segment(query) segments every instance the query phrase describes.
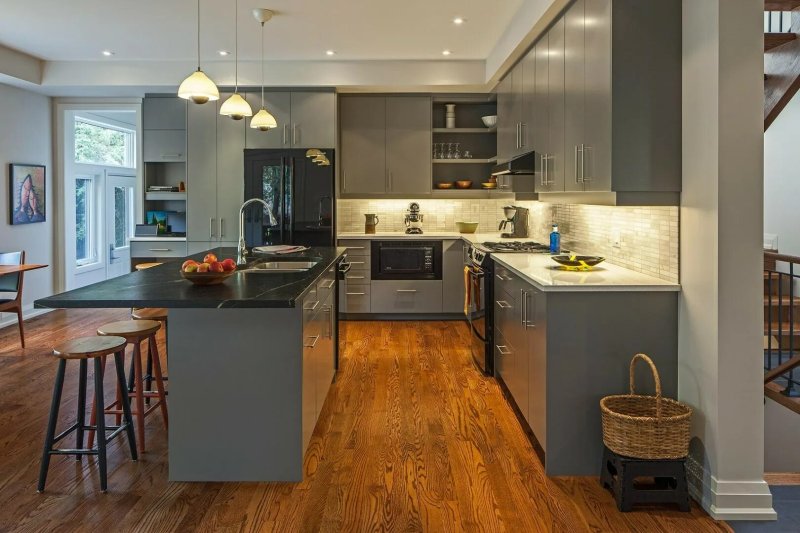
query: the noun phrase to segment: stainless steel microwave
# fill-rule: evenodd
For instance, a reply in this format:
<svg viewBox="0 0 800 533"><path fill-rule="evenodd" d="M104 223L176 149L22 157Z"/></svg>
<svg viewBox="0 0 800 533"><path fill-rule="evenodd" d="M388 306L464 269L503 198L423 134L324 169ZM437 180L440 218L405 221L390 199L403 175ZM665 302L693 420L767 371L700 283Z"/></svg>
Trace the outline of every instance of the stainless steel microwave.
<svg viewBox="0 0 800 533"><path fill-rule="evenodd" d="M371 244L371 276L373 280L442 280L442 241L374 240Z"/></svg>

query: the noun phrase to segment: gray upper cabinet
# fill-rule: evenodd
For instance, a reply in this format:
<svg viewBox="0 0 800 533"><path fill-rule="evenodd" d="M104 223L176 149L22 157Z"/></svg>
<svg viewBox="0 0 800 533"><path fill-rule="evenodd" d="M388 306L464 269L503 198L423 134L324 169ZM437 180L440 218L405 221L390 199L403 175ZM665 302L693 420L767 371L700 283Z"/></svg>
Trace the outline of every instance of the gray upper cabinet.
<svg viewBox="0 0 800 533"><path fill-rule="evenodd" d="M384 194L407 195L429 195L431 190L431 98L426 96L371 96L344 96L340 98L340 190L342 194L351 196Z"/></svg>
<svg viewBox="0 0 800 533"><path fill-rule="evenodd" d="M216 197L216 237L220 242L233 243L238 240L238 212L244 198L244 172L245 120L235 120L217 113L216 159L217 163L215 199ZM218 106L230 95L221 95Z"/></svg>
<svg viewBox="0 0 800 533"><path fill-rule="evenodd" d="M275 117L278 127L267 131L261 131L250 127L251 117L246 118L245 139L245 147L249 149L268 148L283 148L288 147L289 138L288 133L289 124L291 120L291 92L264 92L264 101L266 109ZM261 92L250 92L244 96L253 109L255 115L261 108Z"/></svg>
<svg viewBox="0 0 800 533"><path fill-rule="evenodd" d="M251 117L246 119L246 148L332 148L335 143L335 94L331 92L285 92L264 92L265 108L275 117L278 127L264 132L250 128ZM249 92L244 96L252 108L254 115L261 109L261 92Z"/></svg>
<svg viewBox="0 0 800 533"><path fill-rule="evenodd" d="M386 192L386 98L381 96L349 96L340 98L340 175L341 193L346 194L370 194Z"/></svg>
<svg viewBox="0 0 800 533"><path fill-rule="evenodd" d="M524 117L525 101L525 62L521 62L502 80L498 88L498 122L497 151L499 160L507 160L531 150L526 144L525 130L528 125Z"/></svg>
<svg viewBox="0 0 800 533"><path fill-rule="evenodd" d="M163 97L155 96L144 98L142 105L142 119L143 129L150 130L185 130L187 126L187 101L181 98L175 97Z"/></svg>
<svg viewBox="0 0 800 533"><path fill-rule="evenodd" d="M432 114L431 98L427 97L408 96L410 97L387 97L386 102L386 152L387 190L396 193L419 194L430 190L432 179L432 171L430 157L432 138L431 130Z"/></svg>
<svg viewBox="0 0 800 533"><path fill-rule="evenodd" d="M331 92L291 92L291 128L290 135L292 148L333 148L335 143L335 94Z"/></svg>
<svg viewBox="0 0 800 533"><path fill-rule="evenodd" d="M187 142L188 146L187 169L187 237L189 241L205 243L216 239L217 230L215 222L216 214L217 168L217 107L213 101L202 105L191 105L188 109L188 119ZM208 249L204 244L202 249Z"/></svg>
<svg viewBox="0 0 800 533"><path fill-rule="evenodd" d="M526 77L530 62L523 60L511 73L523 68L523 123L533 122L531 144L523 151L536 150L536 191L543 193L574 193L593 192L616 193L597 201L622 205L672 205L678 203L681 186L681 5L679 0L576 0L533 46L534 78L532 88ZM510 105L498 105L498 124L514 124L516 118L503 118L502 113L515 113ZM502 96L513 89L501 85L497 102L503 103ZM591 203L595 197L582 195L574 201ZM532 93L532 118L524 103Z"/></svg>
<svg viewBox="0 0 800 533"><path fill-rule="evenodd" d="M143 140L142 149L144 162L186 162L187 145L186 147L187 138L186 129L182 130L143 130Z"/></svg>

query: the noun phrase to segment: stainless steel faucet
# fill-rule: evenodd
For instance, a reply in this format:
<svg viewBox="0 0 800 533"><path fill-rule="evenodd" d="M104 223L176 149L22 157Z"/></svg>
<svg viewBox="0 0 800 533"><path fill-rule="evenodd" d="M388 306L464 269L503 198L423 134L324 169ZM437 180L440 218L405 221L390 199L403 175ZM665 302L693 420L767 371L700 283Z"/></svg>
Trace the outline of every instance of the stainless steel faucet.
<svg viewBox="0 0 800 533"><path fill-rule="evenodd" d="M271 208L267 202L259 198L254 198L246 201L241 205L239 216L239 234L238 247L237 264L241 265L246 263L246 257L248 254L244 234L244 213L246 208L253 203L261 203L266 210L269 219L270 225L277 225L277 221Z"/></svg>

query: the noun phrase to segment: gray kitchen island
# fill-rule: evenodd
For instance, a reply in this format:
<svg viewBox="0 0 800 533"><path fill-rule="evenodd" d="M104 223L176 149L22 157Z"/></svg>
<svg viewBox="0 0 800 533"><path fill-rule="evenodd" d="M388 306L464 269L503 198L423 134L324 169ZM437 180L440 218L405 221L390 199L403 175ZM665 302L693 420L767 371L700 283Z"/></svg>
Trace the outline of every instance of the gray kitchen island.
<svg viewBox="0 0 800 533"><path fill-rule="evenodd" d="M311 269L298 272L266 272L254 267L262 260L253 259L222 284L211 286L195 286L180 277L181 259L36 301L37 308L105 308L160 307L169 308L168 338L170 427L169 432L169 480L175 481L302 481L304 455L336 371L337 359L337 268L344 255L344 248L313 248L308 251L282 260L315 262ZM220 259L237 257L235 248L214 249ZM190 258L201 259L202 253Z"/></svg>

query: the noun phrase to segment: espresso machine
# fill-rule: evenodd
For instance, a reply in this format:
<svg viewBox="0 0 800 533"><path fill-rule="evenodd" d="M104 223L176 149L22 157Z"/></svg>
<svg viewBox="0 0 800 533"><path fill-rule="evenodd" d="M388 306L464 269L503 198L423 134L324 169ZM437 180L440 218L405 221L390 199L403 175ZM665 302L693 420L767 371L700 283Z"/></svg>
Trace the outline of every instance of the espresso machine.
<svg viewBox="0 0 800 533"><path fill-rule="evenodd" d="M528 238L528 220L529 210L525 208L509 205L503 208L506 219L501 222L499 226L501 233L501 238Z"/></svg>
<svg viewBox="0 0 800 533"><path fill-rule="evenodd" d="M420 212L420 207L418 203L411 202L405 216L404 222L406 226L405 234L423 234L422 225L424 216Z"/></svg>

